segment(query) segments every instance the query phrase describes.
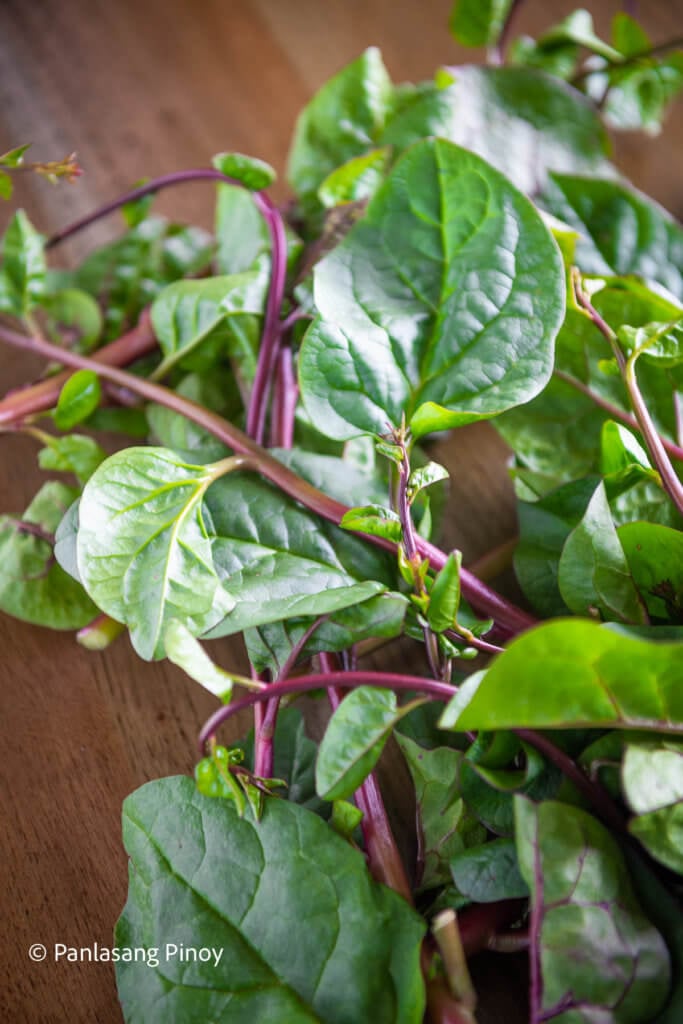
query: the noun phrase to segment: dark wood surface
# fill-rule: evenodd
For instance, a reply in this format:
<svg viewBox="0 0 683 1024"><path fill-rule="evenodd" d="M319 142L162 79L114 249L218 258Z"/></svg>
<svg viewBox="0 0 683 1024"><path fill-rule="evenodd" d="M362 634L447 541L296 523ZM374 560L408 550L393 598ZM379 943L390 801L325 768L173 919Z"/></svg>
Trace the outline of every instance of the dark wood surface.
<svg viewBox="0 0 683 1024"><path fill-rule="evenodd" d="M258 155L282 169L297 110L324 79L370 44L380 45L391 73L398 79L426 78L437 64L467 59L444 30L452 0L286 0L0 0L0 151L33 140L36 158L50 159L76 149L86 173L76 186L54 188L41 181L23 180L16 195L38 227L48 233L146 176L207 163L214 151L238 150ZM69 635L46 632L2 617L0 621L2 832L2 904L0 1018L30 1024L118 1024L121 1018L109 965L53 963L52 948L58 941L72 946L111 945L112 926L126 898L126 860L120 841L120 804L126 794L149 778L192 770L197 729L215 703L168 664L142 664L124 639L102 655L86 654ZM472 559L514 534L514 502L505 471L505 449L487 427L464 430L438 454L454 472L458 494L448 526L448 539ZM622 138L617 155L634 182L680 214L683 210L680 182L681 149L674 115L659 143ZM3 435L0 439L0 511L20 513L39 485L33 442ZM159 209L209 226L211 218L211 189L181 189L160 202ZM680 34L683 3L648 3L645 20L656 41ZM38 362L0 350L0 391L39 374ZM519 29L536 28L567 13L575 5L529 0L519 19ZM110 222L79 238L60 258L71 259L116 231ZM242 646L225 642L218 653L223 663L244 669ZM39 941L50 951L44 964L31 963L26 950ZM502 1009L482 1015L482 1021L512 1021L513 1009L502 1000ZM601 2L598 23L603 29L619 4ZM483 990L496 986L490 968L483 967ZM0 230L10 210L0 206Z"/></svg>

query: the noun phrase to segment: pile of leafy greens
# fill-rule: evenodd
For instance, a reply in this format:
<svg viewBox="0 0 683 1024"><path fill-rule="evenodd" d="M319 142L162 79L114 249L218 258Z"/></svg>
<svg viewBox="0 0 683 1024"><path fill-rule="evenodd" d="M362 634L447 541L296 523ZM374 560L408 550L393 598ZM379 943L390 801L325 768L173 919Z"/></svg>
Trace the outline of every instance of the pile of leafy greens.
<svg viewBox="0 0 683 1024"><path fill-rule="evenodd" d="M609 158L608 128L657 131L668 102L683 86L683 53L653 45L632 17L617 14L607 43L582 9L535 40L510 37L511 0L457 0L450 27L461 44L488 48L488 65L440 68L429 83L393 85L375 48L368 50L323 87L298 117L287 174L295 199L283 213L267 195L275 172L260 160L225 152L209 167L152 180L46 242L20 211L5 231L0 279L1 342L44 355L51 374L0 401L0 424L36 439L40 466L70 479L45 483L26 510L0 520L0 609L39 626L76 630L84 646L102 648L125 629L141 659L168 658L216 696L219 708L202 729L196 778L166 778L143 785L124 804L124 842L130 858L130 893L115 933L118 947L222 948L220 962L167 957L156 967L122 959L116 980L128 1024L201 1021L407 1024L475 1021L477 1009L467 959L483 949L528 955L530 1021L675 1024L683 1018L683 503L680 393L683 389L683 230L666 212L624 180ZM489 419L511 448L520 524L513 565L527 604L517 607L463 567L460 553L437 547L447 470L430 459L431 434ZM413 779L417 829L400 856L374 770L390 737ZM216 236L153 216L148 203L160 189L193 179L217 187ZM126 233L70 271L48 270L45 251L115 208L123 210ZM422 647L422 673L365 668L364 653L400 637ZM213 662L201 640L242 633L254 672L246 679ZM319 746L308 736L293 697L312 692L331 703L332 714ZM221 724L251 706L255 727L241 745L218 745ZM0 191L7 198L27 148L0 157ZM122 449L108 458L87 429L120 430ZM77 176L71 159L33 168L54 178Z"/></svg>

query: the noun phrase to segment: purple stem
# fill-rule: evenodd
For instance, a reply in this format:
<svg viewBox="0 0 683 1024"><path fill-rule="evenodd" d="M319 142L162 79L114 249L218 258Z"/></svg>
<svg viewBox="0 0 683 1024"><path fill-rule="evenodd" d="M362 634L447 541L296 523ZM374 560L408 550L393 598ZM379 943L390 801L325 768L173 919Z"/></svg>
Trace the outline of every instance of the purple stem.
<svg viewBox="0 0 683 1024"><path fill-rule="evenodd" d="M298 386L294 370L292 349L289 345L285 345L279 349L275 387L271 417L271 446L290 449L294 444L295 411L298 399Z"/></svg>
<svg viewBox="0 0 683 1024"><path fill-rule="evenodd" d="M425 677L374 671L358 671L352 672L336 671L331 673L316 673L272 684L263 690L250 693L239 701L220 707L204 724L199 736L199 745L202 752L209 738L229 719L242 710L272 698L319 689L326 689L332 686L350 689L365 686L391 689L397 691L419 691L446 703L458 692L454 686Z"/></svg>
<svg viewBox="0 0 683 1024"><path fill-rule="evenodd" d="M77 369L91 369L102 378L125 387L150 401L158 403L179 413L205 429L237 453L247 456L249 462L243 468L256 470L287 494L318 515L337 525L349 509L346 505L328 496L298 476L250 439L237 427L210 410L158 384L126 372L114 366L103 365L95 359L65 350L40 338L27 336L0 325L0 341ZM494 618L500 634L511 636L535 626L537 620L502 597L463 568L460 576L463 595L479 613ZM431 567L437 571L443 567L448 557L445 553L419 536L416 540L419 553L430 560ZM362 535L370 544L395 553L396 545L382 538Z"/></svg>

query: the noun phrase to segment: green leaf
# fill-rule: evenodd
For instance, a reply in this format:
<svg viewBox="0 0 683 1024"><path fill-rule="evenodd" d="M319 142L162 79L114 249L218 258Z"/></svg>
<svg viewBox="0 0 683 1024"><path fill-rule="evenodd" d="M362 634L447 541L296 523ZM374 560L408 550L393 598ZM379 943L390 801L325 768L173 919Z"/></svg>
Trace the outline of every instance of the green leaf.
<svg viewBox="0 0 683 1024"><path fill-rule="evenodd" d="M206 371L227 355L234 357L247 381L253 379L256 364L260 327L267 289L267 279L260 270L240 274L197 280L175 282L163 290L154 301L151 311L152 324L165 358L154 375L160 377L177 365L191 370Z"/></svg>
<svg viewBox="0 0 683 1024"><path fill-rule="evenodd" d="M300 616L319 616L352 606L395 585L394 567L390 556L370 548L367 544L308 512L269 484L249 474L231 474L216 482L208 493L206 503L213 521L213 560L224 588L235 596L236 604L228 616L211 630L210 636L229 635L254 626Z"/></svg>
<svg viewBox="0 0 683 1024"><path fill-rule="evenodd" d="M189 778L169 778L148 784L124 801L124 841L132 862L128 900L116 929L115 944L122 949L155 948L162 952L157 967L136 960L118 963L117 983L126 1024L166 1024L171 1020L286 1021L290 1024L350 1024L368 1019L379 1024L420 1024L424 1010L424 985L419 965L424 923L400 896L371 881L362 857L315 815L285 800L266 799L262 820L256 823L249 808L241 819L230 802L202 797ZM223 952L219 963L183 963L164 954L167 941L186 948L212 947Z"/></svg>
<svg viewBox="0 0 683 1024"><path fill-rule="evenodd" d="M326 177L318 188L318 197L323 206L329 209L338 205L366 200L373 196L383 181L390 162L391 147L383 147L349 160Z"/></svg>
<svg viewBox="0 0 683 1024"><path fill-rule="evenodd" d="M647 617L629 569L628 563L613 523L604 484L600 483L590 500L581 520L568 537L564 545L558 568L558 586L563 599L572 612L581 615L601 615L603 619L614 619L634 623L646 623Z"/></svg>
<svg viewBox="0 0 683 1024"><path fill-rule="evenodd" d="M180 620L171 620L166 627L163 638L163 645L167 658L182 669L193 679L226 704L230 701L234 681L233 676L213 662L191 631Z"/></svg>
<svg viewBox="0 0 683 1024"><path fill-rule="evenodd" d="M509 899L524 898L530 893L528 887L520 873L513 839L499 838L459 852L451 861L450 865L453 881L460 894L472 903L486 903Z"/></svg>
<svg viewBox="0 0 683 1024"><path fill-rule="evenodd" d="M329 436L342 439L364 432L381 433L407 413L415 433L489 417L536 394L551 373L553 341L564 311L564 274L555 244L532 206L500 175L475 156L439 139L420 142L399 160L389 178L370 203L365 217L315 269L315 297L321 316L307 332L301 349L299 371L303 402L317 427Z"/></svg>
<svg viewBox="0 0 683 1024"><path fill-rule="evenodd" d="M46 446L39 451L38 460L40 468L53 471L74 473L81 484L85 484L97 468L106 457L106 453L92 438L82 435L71 434L61 437L50 438Z"/></svg>
<svg viewBox="0 0 683 1024"><path fill-rule="evenodd" d="M518 67L488 68L471 66L449 68L455 84L447 91L450 102L450 121L446 130L439 133L480 156L507 176L518 189L533 196L546 186L549 172L572 174L601 174L606 177L615 173L605 156L609 151L608 137L593 104L571 87L540 70ZM510 161L511 146L516 156ZM558 213L560 220L568 220Z"/></svg>
<svg viewBox="0 0 683 1024"><path fill-rule="evenodd" d="M99 378L93 370L78 370L70 376L62 387L53 417L55 424L59 430L68 431L89 417L94 410L99 406L101 398L101 388Z"/></svg>
<svg viewBox="0 0 683 1024"><path fill-rule="evenodd" d="M380 757L393 726L406 710L397 706L396 696L393 691L369 687L359 687L345 696L331 718L320 745L316 767L316 792L324 799L329 801L347 798L353 794L373 769Z"/></svg>
<svg viewBox="0 0 683 1024"><path fill-rule="evenodd" d="M0 517L0 610L24 621L61 630L79 629L94 618L98 610L85 593L81 585L70 577L55 560L50 536L77 495L75 489L53 481L43 485L20 519L4 516ZM38 527L38 534L30 533L24 524Z"/></svg>
<svg viewBox="0 0 683 1024"><path fill-rule="evenodd" d="M617 333L621 346L626 353L635 359L653 360L666 367L674 367L683 362L683 319L678 319L669 323L651 323L642 327L622 326Z"/></svg>
<svg viewBox="0 0 683 1024"><path fill-rule="evenodd" d="M588 477L584 479L570 482L552 491L536 502L518 502L518 512L520 541L514 553L514 565L515 573L524 593L536 611L548 617L566 614L568 610L560 592L558 581L560 559L564 545L571 532L581 520L598 483L598 477Z"/></svg>
<svg viewBox="0 0 683 1024"><path fill-rule="evenodd" d="M613 420L607 420L603 425L601 435L601 454L600 469L605 478L605 486L608 497L614 496L631 485L644 479L657 480L657 475L651 466L647 453L630 430Z"/></svg>
<svg viewBox="0 0 683 1024"><path fill-rule="evenodd" d="M103 328L103 316L98 303L86 292L76 288L65 288L42 299L41 305L47 317L47 330L56 344L63 344L67 340L70 348L80 352L87 353L95 347Z"/></svg>
<svg viewBox="0 0 683 1024"><path fill-rule="evenodd" d="M679 623L683 614L683 533L659 524L644 522L636 522L622 525L618 531L619 540L626 555L630 571L651 615L657 618Z"/></svg>
<svg viewBox="0 0 683 1024"><path fill-rule="evenodd" d="M631 187L612 181L574 177L556 173L551 175L543 204L556 216L578 231L580 236L577 245L576 262L584 274L607 275L635 275L658 282L679 299L683 298L683 229L662 207ZM634 323L631 319L625 318L620 323Z"/></svg>
<svg viewBox="0 0 683 1024"><path fill-rule="evenodd" d="M674 643L653 643L616 634L592 622L566 619L545 623L516 638L486 671L466 680L443 714L440 723L441 727L465 730L520 728L619 728L651 729L674 733L683 733L683 694L679 685L682 645Z"/></svg>
<svg viewBox="0 0 683 1024"><path fill-rule="evenodd" d="M211 629L235 604L222 588L212 560L210 523L202 506L203 495L220 470L213 467L187 465L172 452L163 449L129 447L104 461L87 483L80 503L77 548L79 574L88 593L103 611L128 626L135 649L146 660L164 655L163 637L167 624L174 618L182 622L196 635Z"/></svg>
<svg viewBox="0 0 683 1024"><path fill-rule="evenodd" d="M299 710L293 706L279 709L273 743L274 756L273 767L273 774L286 782L287 787L283 795L290 801L311 811L325 818L329 817L330 805L318 797L315 788L315 766L318 749L317 744L306 735L304 718ZM253 728L239 745L244 750L246 763L253 764L254 746L254 733Z"/></svg>
<svg viewBox="0 0 683 1024"><path fill-rule="evenodd" d="M373 147L384 126L392 98L392 86L378 49L371 47L326 83L303 110L298 118L288 162L287 177L308 214L319 212L318 188L331 172L354 157Z"/></svg>
<svg viewBox="0 0 683 1024"><path fill-rule="evenodd" d="M351 839L352 835L363 819L363 812L353 804L344 800L336 800L333 804L332 814L330 820L330 824L336 833L346 839Z"/></svg>
<svg viewBox="0 0 683 1024"><path fill-rule="evenodd" d="M440 633L453 627L455 623L460 603L460 573L462 561L462 552L456 551L449 555L443 567L436 576L429 594L429 604L427 610L427 618L431 629L435 632Z"/></svg>
<svg viewBox="0 0 683 1024"><path fill-rule="evenodd" d="M44 247L44 237L36 231L23 210L17 210L13 216L4 234L0 275L0 313L5 313L22 318L40 303L45 293L46 283L46 265Z"/></svg>
<svg viewBox="0 0 683 1024"><path fill-rule="evenodd" d="M392 639L402 634L409 600L401 594L388 592L330 614L316 629L313 635L305 644L299 660L305 660L315 653L343 651L364 640L373 638ZM267 669L276 677L289 657L294 647L303 638L304 634L316 621L316 616L289 619L267 624L245 632L245 640L250 662L260 671Z"/></svg>
<svg viewBox="0 0 683 1024"><path fill-rule="evenodd" d="M381 537L396 543L400 542L402 535L402 528L400 518L395 512L385 506L373 504L350 509L345 513L340 523L341 528L351 531L358 532Z"/></svg>
<svg viewBox="0 0 683 1024"><path fill-rule="evenodd" d="M233 152L234 153L219 153L212 158L212 164L221 173L238 181L247 189L251 191L260 191L272 185L278 175L271 165L260 159Z"/></svg>
<svg viewBox="0 0 683 1024"><path fill-rule="evenodd" d="M397 734L396 738L407 763L415 788L419 832L421 839L421 862L418 866L418 884L421 889L428 889L450 880L450 863L452 858L468 847L483 842L485 831L467 810L459 786L459 767L462 757L460 752L447 747L425 750L406 736Z"/></svg>
<svg viewBox="0 0 683 1024"><path fill-rule="evenodd" d="M429 461L423 466L418 467L411 472L408 482L407 492L409 501L412 503L420 491L436 483L449 479L449 474L447 469L443 466L435 462Z"/></svg>
<svg viewBox="0 0 683 1024"><path fill-rule="evenodd" d="M143 309L151 303L161 289L172 282L206 269L210 264L214 246L211 236L201 229L172 224L162 218L148 217L115 241L91 253L77 270L62 277L61 286L81 288L100 302L104 311L104 324L103 343L117 337L137 322Z"/></svg>
<svg viewBox="0 0 683 1024"><path fill-rule="evenodd" d="M28 143L12 149L0 155L0 166L12 168L16 168L22 165L24 155L30 147L32 143Z"/></svg>
<svg viewBox="0 0 683 1024"><path fill-rule="evenodd" d="M455 0L449 23L450 30L457 41L463 45L471 47L490 47L496 43L512 6L512 0Z"/></svg>
<svg viewBox="0 0 683 1024"><path fill-rule="evenodd" d="M643 913L638 902L619 846L602 825L581 809L550 801L537 805L522 797L516 799L516 839L520 870L532 893L531 955L539 962L542 984L537 987L539 1004L531 1007L532 1019L599 1020L611 1024L628 1024L651 1019L666 1001L670 979L670 961L664 940Z"/></svg>
<svg viewBox="0 0 683 1024"><path fill-rule="evenodd" d="M4 171L0 171L0 199L7 200L11 199L13 192L13 182L11 176Z"/></svg>

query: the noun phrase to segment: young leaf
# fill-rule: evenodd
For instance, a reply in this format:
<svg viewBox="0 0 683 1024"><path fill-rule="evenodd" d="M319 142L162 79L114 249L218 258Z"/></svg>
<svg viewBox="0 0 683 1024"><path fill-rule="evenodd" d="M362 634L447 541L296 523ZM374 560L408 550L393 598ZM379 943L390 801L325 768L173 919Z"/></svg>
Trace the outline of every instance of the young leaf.
<svg viewBox="0 0 683 1024"><path fill-rule="evenodd" d="M76 351L87 353L95 347L102 331L103 323L102 311L92 296L77 288L66 288L44 298L41 302L41 306L47 317L47 331L57 343L63 343L66 338L70 347Z"/></svg>
<svg viewBox="0 0 683 1024"><path fill-rule="evenodd" d="M557 173L550 175L550 181L544 196L544 205L556 216L577 230L579 237L577 245L576 262L584 274L607 275L635 274L663 285L679 299L683 298L683 229L662 207L631 187L612 181L572 177ZM621 323L634 322L625 318Z"/></svg>
<svg viewBox="0 0 683 1024"><path fill-rule="evenodd" d="M124 804L124 841L132 862L128 900L116 929L115 944L122 950L141 947L165 950L166 943L222 951L219 962L185 963L168 956L155 967L121 956L116 981L126 1023L165 1024L171 1019L204 1021L230 1019L238 1024L262 1020L309 1024L323 1020L331 1024L370 1020L379 1024L421 1024L424 1008L424 984L420 969L420 947L425 925L402 898L370 880L362 855L334 833L319 817L286 800L266 799L262 819L256 823L249 808L241 819L231 802L203 797L189 778L169 778L150 783L129 797Z"/></svg>
<svg viewBox="0 0 683 1024"><path fill-rule="evenodd" d="M197 635L207 631L235 605L221 586L212 559L209 530L202 507L203 495L216 477L216 468L188 465L166 449L128 448L106 459L87 483L80 502L77 544L78 572L87 591L103 612L128 625L134 647L147 660L164 656L163 636L168 623L176 618Z"/></svg>
<svg viewBox="0 0 683 1024"><path fill-rule="evenodd" d="M61 630L79 629L94 618L98 610L86 594L81 585L70 577L55 560L50 536L77 495L76 490L54 481L44 484L19 520L8 516L0 517L0 610L24 621ZM31 532L32 525L37 532Z"/></svg>
<svg viewBox="0 0 683 1024"><path fill-rule="evenodd" d="M642 327L622 326L617 333L623 350L637 359L654 360L666 367L674 367L683 362L683 319L679 318L669 323L651 323Z"/></svg>
<svg viewBox="0 0 683 1024"><path fill-rule="evenodd" d="M39 303L45 294L46 286L46 265L44 249L44 238L36 231L23 210L15 212L4 234L0 278L0 311L21 318Z"/></svg>
<svg viewBox="0 0 683 1024"><path fill-rule="evenodd" d="M390 557L310 513L267 483L251 475L230 474L215 484L208 493L206 503L211 515L215 537L212 551L216 570L226 590L234 594L237 602L233 610L211 630L210 636L230 635L247 628L292 617L318 616L352 606L393 586L396 582Z"/></svg>
<svg viewBox="0 0 683 1024"><path fill-rule="evenodd" d="M462 553L457 551L450 554L445 564L434 579L429 595L429 604L427 610L427 618L431 629L435 632L440 633L453 627L457 616L460 600L460 572L462 561Z"/></svg>
<svg viewBox="0 0 683 1024"><path fill-rule="evenodd" d="M392 86L378 49L371 47L324 85L299 115L289 156L287 178L308 213L316 213L320 209L317 193L319 186L330 173L350 159L373 147L384 126L391 104Z"/></svg>
<svg viewBox="0 0 683 1024"><path fill-rule="evenodd" d="M450 29L456 40L463 45L471 47L490 47L496 43L512 5L512 0L456 0L449 21Z"/></svg>
<svg viewBox="0 0 683 1024"><path fill-rule="evenodd" d="M11 199L13 192L13 184L12 177L4 171L0 171L0 199L7 200ZM0 285L0 294L2 289L2 285Z"/></svg>
<svg viewBox="0 0 683 1024"><path fill-rule="evenodd" d="M404 756L414 783L420 836L420 859L417 882L420 888L428 889L450 880L450 861L467 847L484 841L485 831L467 810L459 786L459 767L462 757L460 752L447 747L426 751L406 736L397 734L397 740Z"/></svg>
<svg viewBox="0 0 683 1024"><path fill-rule="evenodd" d="M600 483L590 500L582 519L565 541L558 567L558 586L563 599L572 612L582 615L600 614L603 619L615 619L632 623L645 623L647 618L614 525L604 485Z"/></svg>
<svg viewBox="0 0 683 1024"><path fill-rule="evenodd" d="M277 175L273 167L264 161L257 158L234 153L220 153L212 158L212 165L223 174L239 181L247 189L251 191L260 191L270 186L275 180Z"/></svg>
<svg viewBox="0 0 683 1024"><path fill-rule="evenodd" d="M316 767L316 792L324 799L330 801L350 797L373 769L380 757L393 726L406 711L398 708L394 691L365 687L359 687L348 694L342 701L330 720L320 745Z"/></svg>
<svg viewBox="0 0 683 1024"><path fill-rule="evenodd" d="M61 390L56 408L53 415L55 424L59 430L68 431L89 417L99 405L101 398L101 388L99 378L93 370L78 370L68 378Z"/></svg>
<svg viewBox="0 0 683 1024"><path fill-rule="evenodd" d="M619 540L626 555L630 571L651 615L656 618L679 622L683 613L683 533L655 523L635 522L622 525L618 531Z"/></svg>
<svg viewBox="0 0 683 1024"><path fill-rule="evenodd" d="M222 356L234 356L247 381L253 378L256 363L260 326L267 286L267 278L261 270L200 280L182 280L167 286L155 299L151 311L152 323L164 356L161 366L156 372L159 377L178 365L190 370L205 371L212 368Z"/></svg>
<svg viewBox="0 0 683 1024"><path fill-rule="evenodd" d="M459 893L469 901L475 903L486 903L509 899L528 897L529 889L520 872L514 843L512 839L499 838L464 850L458 853L451 859L450 866L453 881Z"/></svg>
<svg viewBox="0 0 683 1024"><path fill-rule="evenodd" d="M61 437L50 437L46 445L38 454L38 460L40 468L53 471L74 473L80 483L84 485L97 468L106 457L104 450L90 437L82 435L71 434Z"/></svg>
<svg viewBox="0 0 683 1024"><path fill-rule="evenodd" d="M661 935L644 915L637 900L619 846L606 829L582 809L550 801L536 805L522 797L516 797L516 839L520 870L532 893L531 954L542 979L533 990L539 1002L531 1007L532 1020L593 1019L619 1024L652 1019L665 1002L670 982L670 958Z"/></svg>
<svg viewBox="0 0 683 1024"><path fill-rule="evenodd" d="M302 399L311 418L328 436L343 439L365 432L383 433L388 422L399 424L404 413L412 418L412 430L418 434L492 416L535 395L551 373L553 340L563 318L565 286L560 256L549 233L530 204L499 174L474 155L442 140L426 140L415 145L401 158L368 207L366 216L315 269L315 300L321 316L309 329L302 345L299 368Z"/></svg>
<svg viewBox="0 0 683 1024"><path fill-rule="evenodd" d="M675 643L653 643L616 634L592 622L566 619L545 623L515 639L487 670L465 681L442 715L440 727L467 730L510 728L609 728L650 729L671 733L683 733L683 694L679 685L682 645Z"/></svg>
<svg viewBox="0 0 683 1024"><path fill-rule="evenodd" d="M390 509L381 505L368 505L351 509L345 513L340 523L341 528L352 531L359 532L381 537L397 543L401 540L402 532L400 517Z"/></svg>
<svg viewBox="0 0 683 1024"><path fill-rule="evenodd" d="M318 197L323 206L329 209L338 205L370 199L376 192L383 180L389 165L392 152L390 146L373 150L368 153L351 159L328 175L318 188Z"/></svg>
<svg viewBox="0 0 683 1024"><path fill-rule="evenodd" d="M423 466L418 467L411 472L408 482L408 498L411 503L423 489L427 488L436 483L449 479L449 474L446 468L435 462L430 461Z"/></svg>
<svg viewBox="0 0 683 1024"><path fill-rule="evenodd" d="M193 679L225 703L229 702L234 682L234 677L213 662L197 639L180 620L171 620L166 627L163 638L163 645L167 658L182 669Z"/></svg>
<svg viewBox="0 0 683 1024"><path fill-rule="evenodd" d="M654 858L679 874L683 873L683 743L661 738L627 743L622 766L622 777L625 796L636 816L629 821L629 831L636 836Z"/></svg>
<svg viewBox="0 0 683 1024"><path fill-rule="evenodd" d="M363 812L353 804L344 800L335 800L333 804L332 814L330 820L330 824L334 831L345 839L351 839L355 830L360 824L363 818Z"/></svg>
<svg viewBox="0 0 683 1024"><path fill-rule="evenodd" d="M24 155L30 147L32 143L28 143L15 148L0 155L0 166L12 168L16 168L22 165Z"/></svg>

